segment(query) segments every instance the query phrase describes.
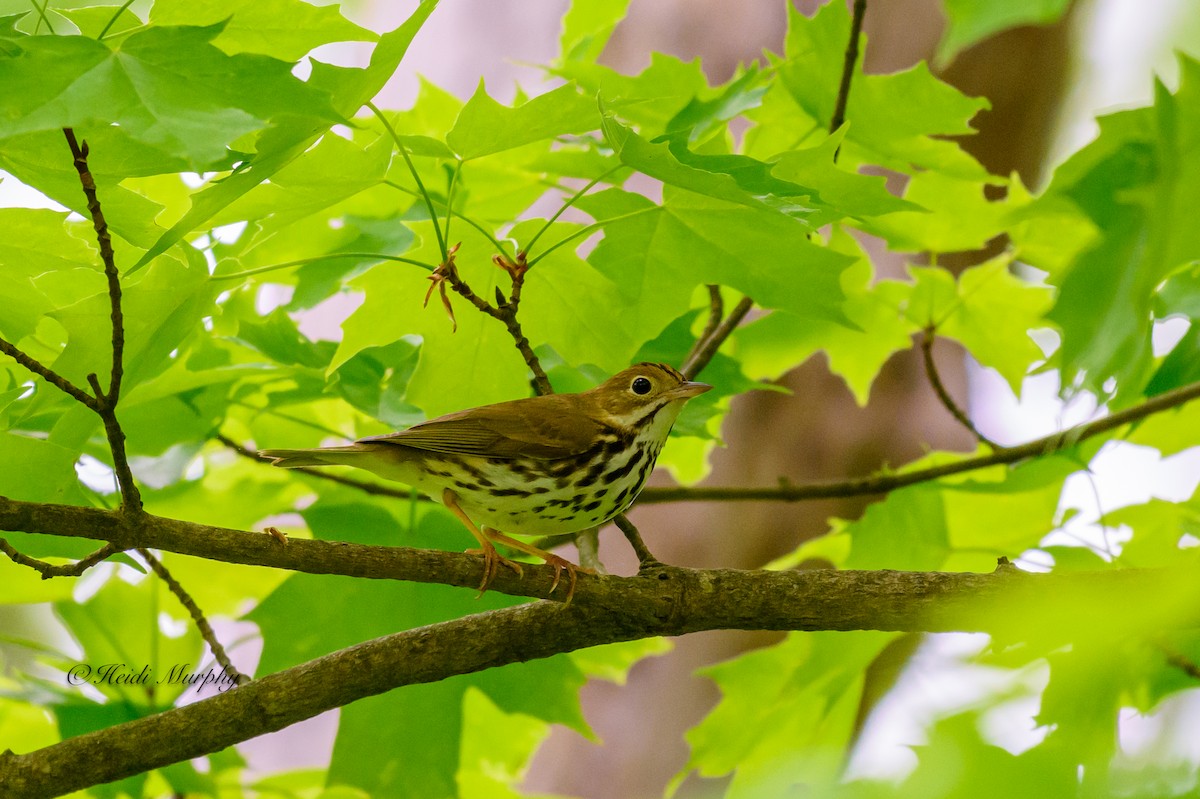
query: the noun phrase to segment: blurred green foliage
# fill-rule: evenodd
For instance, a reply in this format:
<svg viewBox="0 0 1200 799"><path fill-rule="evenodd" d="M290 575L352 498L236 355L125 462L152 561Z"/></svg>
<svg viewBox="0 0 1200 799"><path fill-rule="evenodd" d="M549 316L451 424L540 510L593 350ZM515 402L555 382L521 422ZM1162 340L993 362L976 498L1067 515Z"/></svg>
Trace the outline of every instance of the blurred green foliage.
<svg viewBox="0 0 1200 799"><path fill-rule="evenodd" d="M379 498L242 460L214 438L300 447L388 431L431 415L530 394L529 372L503 327L455 298L457 333L435 301L423 309L429 273L457 243L460 274L485 299L509 285L490 257L526 251L531 262L520 321L559 389L582 389L639 357L681 363L707 318L707 283L766 310L736 332L707 372L717 390L689 407L660 461L683 480L701 479L730 401L821 353L863 405L884 362L927 328L956 341L1018 393L1027 374L1058 370L1066 396L1085 390L1123 407L1200 378L1200 235L1189 210L1200 206L1195 144L1200 138L1200 64L1183 59L1179 89L1159 88L1152 106L1105 116L1099 136L1064 164L1040 194L986 170L956 143L988 100L964 96L921 65L893 75L855 75L844 127L828 132L850 23L846 3L831 2L810 19L790 9L785 49L713 86L699 64L657 53L643 72L627 76L597 62L627 3L575 0L564 20L558 57L544 68L563 85L506 107L482 86L465 102L426 82L411 110L362 110L393 73L436 3L426 1L401 28L378 35L300 0L159 0L131 6L32 4L0 20L0 168L69 209L0 208L0 335L78 384L109 367L108 303L87 212L60 128L70 126L85 140L123 275L127 376L120 412L148 510L166 516L248 529L275 519L295 535L454 549L468 540L443 508ZM1048 674L1036 719L1045 737L1022 752L1004 750L979 721L1004 695L935 722L902 783L844 779L867 669L895 636L881 633L802 633L706 671L724 698L690 734L689 772L730 777L728 797L822 796L1155 796L1195 794L1195 763L1139 760L1117 746L1122 714L1152 712L1195 684L1178 663L1200 660L1200 636L1112 637L1108 622L1063 632L1026 607L1027 641L995 642L975 659L995 669ZM88 791L84 796L517 796L527 764L553 723L589 734L577 694L587 677L621 680L633 664L666 648L655 641L616 645L401 690L341 709L330 765L242 784L243 759L231 751ZM73 588L0 561L0 603L51 603L59 632L40 640L0 630L5 653L19 652L0 687L0 747L21 751L168 708L182 693L125 686L82 691L62 679L71 663L204 664L201 640L159 582L104 566ZM1103 439L1053 456L899 490L776 566L816 556L848 568L989 570L998 556L1037 550L1063 520L1056 515L1064 480L1086 468ZM165 555L164 561L212 616L253 622L263 643L259 673L275 671L371 637L511 603L447 588L276 572ZM106 479L81 480L81 464L111 462L99 420L7 359L0 366L0 495L34 501L111 506ZM1045 545L1058 570L1193 566L1200 498L1120 509L1103 521L1129 534L1119 553ZM944 58L1006 26L1057 19L1065 2L948 2ZM1200 444L1200 402L1109 434L1170 455ZM374 42L368 67L334 67L313 59L303 80L292 65L315 47L338 41ZM878 280L860 233L915 257L904 280ZM16 532L5 536L25 554L59 560L84 554L84 543ZM308 334L308 312L339 298L352 300L336 342ZM938 254L976 250L1005 234L1004 252L956 276L936 265ZM1171 353L1155 357L1150 334L1167 318L1192 324ZM900 198L886 191L879 167L904 180ZM1053 330L1060 344L1044 352L1029 334ZM659 200L639 192L648 177L663 184ZM958 461L963 453L930 453L923 463Z"/></svg>

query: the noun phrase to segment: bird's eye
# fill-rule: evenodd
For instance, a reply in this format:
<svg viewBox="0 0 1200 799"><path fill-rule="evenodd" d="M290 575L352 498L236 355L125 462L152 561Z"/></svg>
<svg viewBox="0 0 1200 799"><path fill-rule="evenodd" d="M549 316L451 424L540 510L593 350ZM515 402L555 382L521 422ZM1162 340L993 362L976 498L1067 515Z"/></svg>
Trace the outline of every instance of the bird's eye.
<svg viewBox="0 0 1200 799"><path fill-rule="evenodd" d="M652 382L647 377L636 377L631 385L631 388L634 393L640 395L646 395L652 390Z"/></svg>

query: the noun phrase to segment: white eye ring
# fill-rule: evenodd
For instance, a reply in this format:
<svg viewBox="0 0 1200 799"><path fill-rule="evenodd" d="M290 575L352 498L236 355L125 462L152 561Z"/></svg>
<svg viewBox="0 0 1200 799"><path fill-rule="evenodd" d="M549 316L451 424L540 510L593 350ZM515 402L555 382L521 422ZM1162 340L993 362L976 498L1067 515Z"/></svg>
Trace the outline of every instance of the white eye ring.
<svg viewBox="0 0 1200 799"><path fill-rule="evenodd" d="M631 390L636 394L641 395L645 395L649 393L653 387L651 381L647 378L643 376L639 376L632 381Z"/></svg>

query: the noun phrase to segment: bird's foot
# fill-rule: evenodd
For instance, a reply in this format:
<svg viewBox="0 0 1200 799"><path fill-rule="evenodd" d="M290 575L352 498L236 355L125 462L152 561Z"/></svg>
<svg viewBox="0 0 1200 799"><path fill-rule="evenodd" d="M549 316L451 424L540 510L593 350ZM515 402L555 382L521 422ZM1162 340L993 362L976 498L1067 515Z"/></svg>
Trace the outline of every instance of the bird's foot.
<svg viewBox="0 0 1200 799"><path fill-rule="evenodd" d="M564 602L569 603L573 597L576 586L578 572L583 572L589 574L596 574L595 570L577 565L557 555L538 548L489 528L484 528L484 532L490 540L495 541L530 555L536 556L555 569L555 575L547 596L553 595L561 581L562 573L566 571L570 579L570 584Z"/></svg>
<svg viewBox="0 0 1200 799"><path fill-rule="evenodd" d="M466 554L480 555L484 560L484 569L483 576L476 599L483 595L498 572L499 567L503 566L510 569L520 577L523 577L523 570L520 564L503 556L488 542L486 546L465 550Z"/></svg>

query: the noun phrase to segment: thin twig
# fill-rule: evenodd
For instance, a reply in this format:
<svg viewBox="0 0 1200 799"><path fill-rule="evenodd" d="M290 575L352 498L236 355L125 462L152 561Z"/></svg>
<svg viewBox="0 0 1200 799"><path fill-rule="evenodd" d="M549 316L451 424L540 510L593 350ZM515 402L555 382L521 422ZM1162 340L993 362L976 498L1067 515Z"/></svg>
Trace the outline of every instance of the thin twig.
<svg viewBox="0 0 1200 799"><path fill-rule="evenodd" d="M56 565L25 555L14 548L6 539L0 538L0 550L16 563L29 567L39 572L43 579L68 576L75 577L82 575L86 571L115 553L120 551L118 547L110 543L103 546L81 559L72 563Z"/></svg>
<svg viewBox="0 0 1200 799"><path fill-rule="evenodd" d="M190 595L158 559L148 549L138 547L137 551L159 578L165 583L191 616L202 637L209 646L215 658L229 677L233 678L239 686L251 681L249 677L236 669L211 627L206 617Z"/></svg>
<svg viewBox="0 0 1200 799"><path fill-rule="evenodd" d="M1087 439L1200 398L1200 381L1159 395L1140 404L1109 415L1027 443L1001 449L989 454L899 474L881 474L845 481L753 488L647 488L639 497L638 502L644 504L685 501L785 501L789 502L883 494L905 487L996 465L1015 463L1029 458L1053 454L1073 446Z"/></svg>
<svg viewBox="0 0 1200 799"><path fill-rule="evenodd" d="M754 302L750 297L743 297L725 319L720 322L712 333L698 342L680 370L689 380L698 375L707 365L720 347L736 328L753 306Z"/></svg>
<svg viewBox="0 0 1200 799"><path fill-rule="evenodd" d="M479 311L500 321L504 324L531 373L538 393L542 395L553 393L552 385L530 343L524 334L517 317L525 275L530 267L526 260L524 252L519 252L515 261L500 253L493 258L496 264L510 275L512 283L509 299L495 306L476 294L458 273L452 249L448 258L434 273L435 282L442 281L449 284L454 291L468 301Z"/></svg>
<svg viewBox="0 0 1200 799"><path fill-rule="evenodd" d="M64 134L73 156L73 163L78 173L94 228L108 286L112 337L112 363L109 389L104 396L108 404L115 407L120 395L123 372L124 333L120 280L108 227L99 202L94 178L91 173L87 162L88 148L86 141L80 144L71 128L63 128Z"/></svg>
<svg viewBox="0 0 1200 799"><path fill-rule="evenodd" d="M13 344L0 337L0 351L12 358L19 364L61 390L82 404L94 410L98 410L98 402L96 398L81 390L64 377L53 371L22 351Z"/></svg>
<svg viewBox="0 0 1200 799"><path fill-rule="evenodd" d="M940 377L933 357L932 350L935 334L935 328L931 325L924 330L920 343L926 375L933 389L941 402L948 412L978 440L994 450L1003 449L1000 445L985 436L972 422L966 414L954 401L950 395Z"/></svg>
<svg viewBox="0 0 1200 799"><path fill-rule="evenodd" d="M534 382L539 394L553 393L549 379L541 365L540 361L534 352L530 343L524 335L520 325L514 313L504 319L505 324L517 348L533 375Z"/></svg>
<svg viewBox="0 0 1200 799"><path fill-rule="evenodd" d="M625 536L638 557L639 563L639 571L662 563L653 555L644 542L636 526L623 514L619 514L612 520Z"/></svg>
<svg viewBox="0 0 1200 799"><path fill-rule="evenodd" d="M709 314L704 328L694 343L684 360L684 365L692 362L698 355L705 343L713 334L721 322L724 315L724 302L720 286L715 284L708 284L707 289L709 293Z"/></svg>
<svg viewBox="0 0 1200 799"><path fill-rule="evenodd" d="M847 45L837 98L829 129L830 133L835 132L843 125L853 76L858 59L861 31L866 9L866 0L855 0L853 8L849 40ZM840 149L840 145L833 155L836 162Z"/></svg>
<svg viewBox="0 0 1200 799"><path fill-rule="evenodd" d="M1193 679L1200 680L1200 666L1194 661L1164 642L1159 640L1152 643L1162 652L1168 664L1178 669Z"/></svg>
<svg viewBox="0 0 1200 799"><path fill-rule="evenodd" d="M95 373L86 376L96 398L95 404L88 404L100 417L104 425L113 461L113 468L121 494L123 511L136 514L142 512L141 497L129 466L125 445L126 437L116 417L116 407L120 397L123 374L123 358L125 339L121 301L120 275L117 270L110 236L97 194L95 182L87 162L88 148L86 141L80 144L71 128L64 128L63 132L72 153L74 165L78 173L93 223L107 281L110 305L112 364L109 389L104 392Z"/></svg>

